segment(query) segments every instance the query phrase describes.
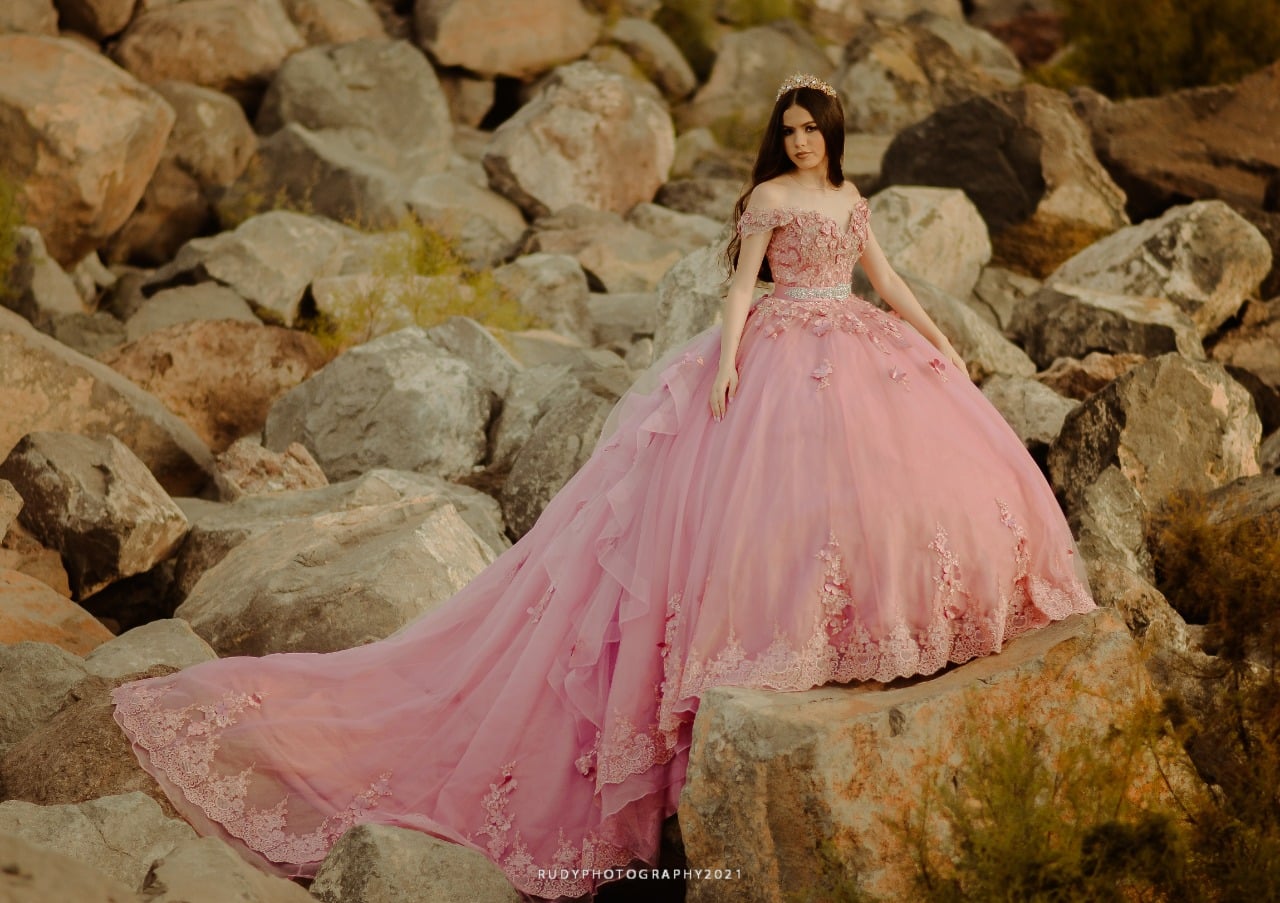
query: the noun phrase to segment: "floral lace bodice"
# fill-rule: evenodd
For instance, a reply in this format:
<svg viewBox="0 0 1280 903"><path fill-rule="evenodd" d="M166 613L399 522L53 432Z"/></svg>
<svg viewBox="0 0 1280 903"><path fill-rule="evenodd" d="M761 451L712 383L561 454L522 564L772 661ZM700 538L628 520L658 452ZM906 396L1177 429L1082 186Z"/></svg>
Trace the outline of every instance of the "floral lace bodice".
<svg viewBox="0 0 1280 903"><path fill-rule="evenodd" d="M826 287L850 284L854 266L860 257L869 232L869 207L865 199L859 199L844 226L823 213L802 208L788 207L744 211L737 224L738 233L743 236L773 230L766 253L776 285Z"/></svg>

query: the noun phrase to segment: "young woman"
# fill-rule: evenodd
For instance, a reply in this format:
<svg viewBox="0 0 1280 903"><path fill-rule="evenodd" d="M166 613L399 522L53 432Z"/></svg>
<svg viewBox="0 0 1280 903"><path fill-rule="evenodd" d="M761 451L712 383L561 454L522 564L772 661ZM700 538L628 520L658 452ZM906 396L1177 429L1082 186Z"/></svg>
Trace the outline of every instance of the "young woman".
<svg viewBox="0 0 1280 903"><path fill-rule="evenodd" d="M523 893L540 897L581 897L634 861L655 862L662 821L676 810L700 694L718 684L799 691L831 681L892 680L997 651L1013 636L1092 606L1070 533L1051 492L1018 439L965 375L963 362L888 265L871 232L867 204L839 172L843 117L833 89L810 76L785 83L769 123L729 257L737 264L722 325L699 335L656 372L653 391L635 390L622 399L595 454L552 501L531 531L452 599L384 641L335 653L221 659L116 690L116 715L146 768L197 830L223 838L262 867L284 875L311 875L342 832L361 821L415 829L477 849L496 863ZM852 268L859 261L901 320L850 294ZM748 308L757 273L774 281L772 292Z"/></svg>

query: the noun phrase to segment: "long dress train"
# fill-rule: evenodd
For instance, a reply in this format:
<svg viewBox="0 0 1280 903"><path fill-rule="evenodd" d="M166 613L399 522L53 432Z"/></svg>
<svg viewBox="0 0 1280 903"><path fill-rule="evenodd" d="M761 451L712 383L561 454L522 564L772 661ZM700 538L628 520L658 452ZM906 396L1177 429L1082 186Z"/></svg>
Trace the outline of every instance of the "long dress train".
<svg viewBox="0 0 1280 903"><path fill-rule="evenodd" d="M739 356L740 388L722 423L712 420L706 402L720 353L718 327L693 339L664 370L654 391L629 393L614 414L612 433L549 505L532 530L447 603L380 642L339 652L222 659L118 688L116 715L142 763L197 830L223 838L262 867L287 876L311 875L342 831L362 821L417 829L478 849L500 866L519 890L542 898L593 893L605 869L656 858L661 821L676 810L700 693L716 684L798 691L832 681L891 680L997 651L1014 635L1093 607L1069 529L1047 484L1019 440L977 389L907 324L849 293L850 276L868 234L869 209L862 200L844 226L817 212L785 208L744 214L740 232L773 231L767 253L778 284L749 314Z"/></svg>

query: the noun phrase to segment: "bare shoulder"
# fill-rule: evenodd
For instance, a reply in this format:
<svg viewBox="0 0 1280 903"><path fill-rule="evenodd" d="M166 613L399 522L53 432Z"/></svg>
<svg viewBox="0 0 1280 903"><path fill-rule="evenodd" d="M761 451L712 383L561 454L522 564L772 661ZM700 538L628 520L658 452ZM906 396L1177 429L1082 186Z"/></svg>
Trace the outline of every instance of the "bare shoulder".
<svg viewBox="0 0 1280 903"><path fill-rule="evenodd" d="M789 194L784 184L780 182L778 177L758 184L753 190L747 206L752 209L767 209L785 206L789 198Z"/></svg>
<svg viewBox="0 0 1280 903"><path fill-rule="evenodd" d="M846 178L840 189L841 195L847 198L851 204L856 204L866 199L860 193L852 180Z"/></svg>

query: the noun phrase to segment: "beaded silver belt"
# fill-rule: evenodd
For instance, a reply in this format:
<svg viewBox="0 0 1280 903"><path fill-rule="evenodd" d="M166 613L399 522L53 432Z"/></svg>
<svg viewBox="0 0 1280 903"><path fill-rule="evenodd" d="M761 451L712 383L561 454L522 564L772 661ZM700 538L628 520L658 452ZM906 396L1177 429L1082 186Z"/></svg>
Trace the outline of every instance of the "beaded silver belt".
<svg viewBox="0 0 1280 903"><path fill-rule="evenodd" d="M789 300L834 299L842 299L851 295L851 287L847 285L825 286L801 286L775 285L772 295Z"/></svg>

